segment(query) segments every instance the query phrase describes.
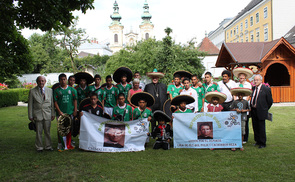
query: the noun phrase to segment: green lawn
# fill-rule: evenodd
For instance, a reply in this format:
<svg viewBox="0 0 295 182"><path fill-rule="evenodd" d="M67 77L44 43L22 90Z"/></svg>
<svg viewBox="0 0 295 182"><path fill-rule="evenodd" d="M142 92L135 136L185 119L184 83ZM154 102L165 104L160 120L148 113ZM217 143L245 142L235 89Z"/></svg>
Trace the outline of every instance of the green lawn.
<svg viewBox="0 0 295 182"><path fill-rule="evenodd" d="M295 135L295 118L294 107L274 107L270 110L274 115L274 122L267 121L267 148L259 149L253 146L253 133L251 128L249 142L244 145L245 151L216 150L212 151L208 150L184 149L172 149L167 151L161 150L152 150L153 140L148 146L146 150L142 152L122 153L101 153L87 152L77 149L60 153L56 150L52 152L37 153L34 146L35 132L31 131L27 129L28 120L26 107L9 107L7 108L0 108L0 153L0 181L295 181L295 147L294 143ZM56 148L57 144L56 127L56 119L52 123L51 134L54 148ZM74 138L77 146L78 144L78 138Z"/></svg>

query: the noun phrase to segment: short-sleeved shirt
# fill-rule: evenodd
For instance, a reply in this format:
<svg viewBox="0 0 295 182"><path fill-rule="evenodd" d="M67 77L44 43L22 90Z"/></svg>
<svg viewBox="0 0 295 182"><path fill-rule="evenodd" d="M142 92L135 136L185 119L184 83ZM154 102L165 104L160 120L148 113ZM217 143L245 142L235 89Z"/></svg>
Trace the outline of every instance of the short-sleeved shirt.
<svg viewBox="0 0 295 182"><path fill-rule="evenodd" d="M152 118L152 111L151 109L147 107L144 111L142 111L138 108L135 108L133 111L133 119L135 120L141 118L148 118L150 115Z"/></svg>
<svg viewBox="0 0 295 182"><path fill-rule="evenodd" d="M127 83L125 87L121 84L123 83L120 83L116 85L119 91L119 93L123 93L124 94L126 99L125 98L125 103L128 103L128 100L127 99L129 90L132 89L132 85L128 83Z"/></svg>
<svg viewBox="0 0 295 182"><path fill-rule="evenodd" d="M243 99L244 100L238 100L232 101L234 102L230 105L230 109L238 109L240 110L245 109L249 109L249 105L248 101L247 101ZM243 112L241 115L241 119L244 121L248 120L247 119L247 112Z"/></svg>
<svg viewBox="0 0 295 182"><path fill-rule="evenodd" d="M78 97L77 102L77 106L79 109L79 105L81 101L88 97L89 89L89 88L87 85L85 89L82 89L79 85L77 88L76 86L77 95L77 99Z"/></svg>
<svg viewBox="0 0 295 182"><path fill-rule="evenodd" d="M227 96L227 100L226 98L225 103L230 102L233 100L232 93L231 95L230 89L237 87L237 85L233 80L229 80L228 83L224 84L226 83L223 83L223 81L219 81L218 84L220 88L220 92L225 94Z"/></svg>
<svg viewBox="0 0 295 182"><path fill-rule="evenodd" d="M223 108L220 104L217 104L215 107L213 104L210 104L206 107L208 108L208 112L220 112L224 109Z"/></svg>
<svg viewBox="0 0 295 182"><path fill-rule="evenodd" d="M183 111L179 109L178 109L173 113L192 113L192 110L191 109L187 109L187 108Z"/></svg>
<svg viewBox="0 0 295 182"><path fill-rule="evenodd" d="M170 85L168 85L167 92L172 95L172 99L173 98L179 95L180 95L180 90L184 88L180 85L179 86L178 88L173 84Z"/></svg>
<svg viewBox="0 0 295 182"><path fill-rule="evenodd" d="M61 112L65 113L70 115L73 114L74 110L74 105L73 101L76 100L77 100L77 93L75 89L73 87L67 86L66 90L61 87L56 88L54 91L54 99L57 103Z"/></svg>
<svg viewBox="0 0 295 182"><path fill-rule="evenodd" d="M205 83L201 84L203 85L205 94L208 92L215 91L215 90L220 91L220 89L217 83L213 82L212 82L208 85ZM210 103L206 100L205 98L205 102L208 103Z"/></svg>
<svg viewBox="0 0 295 182"><path fill-rule="evenodd" d="M196 88L192 86L193 89L196 90L196 91L198 95L198 111L201 111L203 105L202 100L205 96L205 91L203 86L201 87L196 87Z"/></svg>
<svg viewBox="0 0 295 182"><path fill-rule="evenodd" d="M102 107L98 105L94 108L89 104L85 105L82 109L82 110L98 116L101 116L102 118L103 114L103 109Z"/></svg>
<svg viewBox="0 0 295 182"><path fill-rule="evenodd" d="M109 90L106 86L104 89L104 92L106 93L104 93L105 107L115 107L117 103L116 103L119 92L118 88L116 86L112 86Z"/></svg>
<svg viewBox="0 0 295 182"><path fill-rule="evenodd" d="M88 87L89 89L89 95L92 91L93 92L97 93L98 97L98 98L101 102L104 98L104 89L100 87L98 88L95 87L95 85L92 85Z"/></svg>
<svg viewBox="0 0 295 182"><path fill-rule="evenodd" d="M124 105L126 106L120 107L118 104L115 108L114 106L112 117L112 119L116 119L120 114L122 118L124 115L124 117L123 121L128 121L132 120L132 107L130 105L126 104ZM125 110L125 115L124 113Z"/></svg>

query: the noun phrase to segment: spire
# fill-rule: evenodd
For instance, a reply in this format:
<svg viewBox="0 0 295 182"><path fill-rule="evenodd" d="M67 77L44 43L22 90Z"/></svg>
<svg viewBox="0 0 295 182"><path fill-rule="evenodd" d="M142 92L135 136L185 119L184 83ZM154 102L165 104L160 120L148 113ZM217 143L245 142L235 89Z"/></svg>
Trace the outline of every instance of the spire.
<svg viewBox="0 0 295 182"><path fill-rule="evenodd" d="M114 11L112 15L110 16L113 21L112 24L121 24L120 21L122 17L121 16L119 13L119 7L117 1L115 0L113 10L114 8Z"/></svg>
<svg viewBox="0 0 295 182"><path fill-rule="evenodd" d="M208 37L207 31L205 31L205 37Z"/></svg>
<svg viewBox="0 0 295 182"><path fill-rule="evenodd" d="M147 2L147 0L145 0L144 6L143 7L144 11L141 17L143 21L142 24L145 23L151 23L150 18L151 20L152 16L149 12L149 6Z"/></svg>

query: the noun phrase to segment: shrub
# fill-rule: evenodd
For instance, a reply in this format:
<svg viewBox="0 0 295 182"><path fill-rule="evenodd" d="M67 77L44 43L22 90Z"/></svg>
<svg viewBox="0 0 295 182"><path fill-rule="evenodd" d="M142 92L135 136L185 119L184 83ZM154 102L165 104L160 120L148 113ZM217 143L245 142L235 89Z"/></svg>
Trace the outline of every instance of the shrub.
<svg viewBox="0 0 295 182"><path fill-rule="evenodd" d="M28 103L26 102L28 102L29 93L30 89L19 88L15 89L12 90L16 90L18 92L19 100L19 101L24 102Z"/></svg>
<svg viewBox="0 0 295 182"><path fill-rule="evenodd" d="M10 89L8 90L4 90L0 91L0 107L15 106L18 104L19 98L19 91L18 91L14 89Z"/></svg>

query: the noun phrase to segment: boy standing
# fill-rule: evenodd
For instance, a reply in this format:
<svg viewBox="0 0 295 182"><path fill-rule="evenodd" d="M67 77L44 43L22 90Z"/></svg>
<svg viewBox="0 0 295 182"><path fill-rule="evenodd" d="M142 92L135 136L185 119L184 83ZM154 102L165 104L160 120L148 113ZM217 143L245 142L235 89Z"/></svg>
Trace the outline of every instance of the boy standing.
<svg viewBox="0 0 295 182"><path fill-rule="evenodd" d="M105 102L104 112L108 114L110 116L112 116L113 110L113 109L117 104L118 103L117 100L119 92L117 87L112 85L112 78L109 74L106 78L106 85L107 85L104 90L105 94L104 95L104 104Z"/></svg>
<svg viewBox="0 0 295 182"><path fill-rule="evenodd" d="M212 80L212 76L211 72L206 72L205 75L205 83L203 83L204 90L205 94L209 92L216 91L220 91L220 89L217 83L213 82ZM203 111L206 112L207 112L207 110L209 103L206 99L206 97L203 103Z"/></svg>
<svg viewBox="0 0 295 182"><path fill-rule="evenodd" d="M187 108L192 110L192 111L196 113L198 110L198 96L196 91L190 87L190 82L188 78L184 78L183 80L184 88L181 92L180 95L187 95L191 96L196 100L193 103L186 105ZM173 105L172 103L171 105Z"/></svg>
<svg viewBox="0 0 295 182"><path fill-rule="evenodd" d="M198 78L197 75L192 75L192 87L195 91L196 89L196 91L198 95L198 112L203 112L203 105L205 96L205 92L204 88Z"/></svg>
<svg viewBox="0 0 295 182"><path fill-rule="evenodd" d="M206 93L205 98L210 104L207 105L207 112L219 112L223 110L223 107L220 105L226 100L227 96L226 95L222 93L217 91L212 91L214 92L210 92Z"/></svg>
<svg viewBox="0 0 295 182"><path fill-rule="evenodd" d="M115 108L114 106L112 118L113 120L124 121L131 121L132 119L132 108L129 104L125 103L125 101L126 99L124 94L123 93L119 93L121 94L118 94L118 104Z"/></svg>
<svg viewBox="0 0 295 182"><path fill-rule="evenodd" d="M94 83L95 81L94 85L89 86L89 92L95 92L98 96L99 101L101 101L104 106L104 99L103 101L104 95L104 90L102 89L100 84L101 80L101 76L98 74L97 73L94 77Z"/></svg>
<svg viewBox="0 0 295 182"><path fill-rule="evenodd" d="M183 89L180 83L181 79L180 75L176 74L174 77L174 84L168 85L167 92L168 95L169 93L169 97L171 101L172 99L180 94L180 90L182 90Z"/></svg>

